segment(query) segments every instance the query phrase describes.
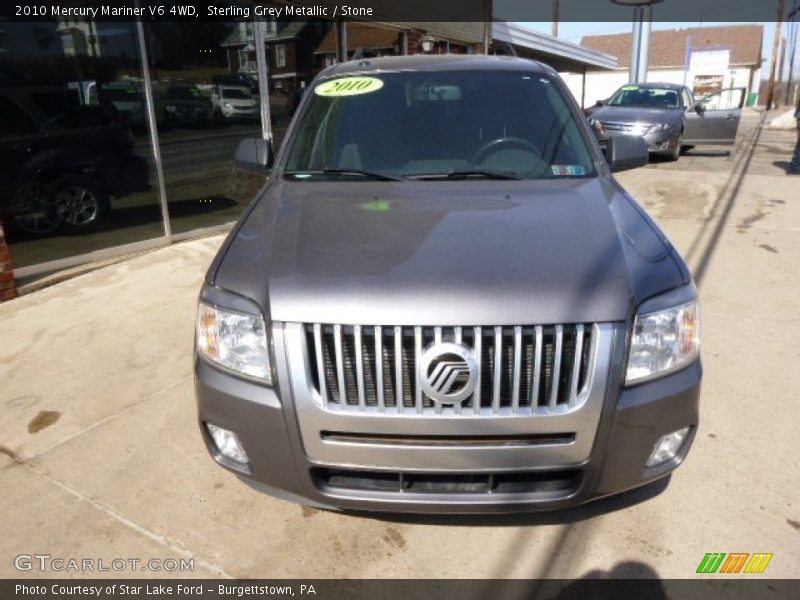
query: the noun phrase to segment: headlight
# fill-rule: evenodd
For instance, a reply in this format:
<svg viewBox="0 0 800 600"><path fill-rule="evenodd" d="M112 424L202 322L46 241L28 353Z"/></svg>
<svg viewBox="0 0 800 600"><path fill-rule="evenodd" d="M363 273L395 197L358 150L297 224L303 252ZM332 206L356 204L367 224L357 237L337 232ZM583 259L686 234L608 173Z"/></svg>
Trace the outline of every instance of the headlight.
<svg viewBox="0 0 800 600"><path fill-rule="evenodd" d="M627 385L655 378L678 370L688 365L698 357L700 345L700 328L698 306L695 300L676 307L644 314L637 314L632 335L625 380Z"/></svg>
<svg viewBox="0 0 800 600"><path fill-rule="evenodd" d="M652 124L650 123L636 122L631 124L627 132L628 133L634 135L643 135L647 133L651 130Z"/></svg>
<svg viewBox="0 0 800 600"><path fill-rule="evenodd" d="M226 108L231 109L232 107L233 106L229 103L226 102L222 105Z"/></svg>
<svg viewBox="0 0 800 600"><path fill-rule="evenodd" d="M653 132L666 130L670 128L670 124L668 123L655 123L657 124L652 124L649 129L649 131Z"/></svg>
<svg viewBox="0 0 800 600"><path fill-rule="evenodd" d="M198 313L196 345L198 353L211 362L233 372L271 384L272 379L266 330L263 317L259 314L250 314L226 309L200 301Z"/></svg>
<svg viewBox="0 0 800 600"><path fill-rule="evenodd" d="M167 105L164 109L168 112L174 112L177 110L176 106L172 105Z"/></svg>

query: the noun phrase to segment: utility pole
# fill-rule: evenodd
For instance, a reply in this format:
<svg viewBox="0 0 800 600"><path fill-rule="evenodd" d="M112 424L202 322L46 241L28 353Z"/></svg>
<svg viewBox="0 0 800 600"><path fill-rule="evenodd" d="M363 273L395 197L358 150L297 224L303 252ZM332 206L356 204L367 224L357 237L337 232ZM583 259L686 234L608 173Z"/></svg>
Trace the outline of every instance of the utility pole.
<svg viewBox="0 0 800 600"><path fill-rule="evenodd" d="M558 37L559 17L559 6L560 0L552 0L552 15L551 34L553 38Z"/></svg>
<svg viewBox="0 0 800 600"><path fill-rule="evenodd" d="M633 27L631 49L631 61L629 73L629 83L645 82L647 78L649 46L652 18L652 5L664 0L610 0L615 4L633 7L634 11L633 18Z"/></svg>
<svg viewBox="0 0 800 600"><path fill-rule="evenodd" d="M797 7L797 0L793 0L792 9L789 14L788 17L790 36L789 50L790 54L789 59L789 67L786 90L785 100L785 104L788 105L791 103L791 90L793 73L794 59L796 51L797 37L797 26L796 17L799 9Z"/></svg>
<svg viewBox="0 0 800 600"><path fill-rule="evenodd" d="M783 81L784 67L787 43L786 37L782 37L781 44L780 56L778 64L778 73L776 81L776 94L780 97L780 87ZM779 97L776 100L776 107L779 103Z"/></svg>
<svg viewBox="0 0 800 600"><path fill-rule="evenodd" d="M493 39L493 4L492 0L484 0L483 10L484 8L484 21L483 44L483 53L488 55Z"/></svg>
<svg viewBox="0 0 800 600"><path fill-rule="evenodd" d="M776 71L777 71L778 53L781 37L781 31L782 21L785 4L785 0L778 0L778 5L777 16L775 26L775 35L773 41L772 58L766 103L766 110L773 108L773 103L775 95Z"/></svg>

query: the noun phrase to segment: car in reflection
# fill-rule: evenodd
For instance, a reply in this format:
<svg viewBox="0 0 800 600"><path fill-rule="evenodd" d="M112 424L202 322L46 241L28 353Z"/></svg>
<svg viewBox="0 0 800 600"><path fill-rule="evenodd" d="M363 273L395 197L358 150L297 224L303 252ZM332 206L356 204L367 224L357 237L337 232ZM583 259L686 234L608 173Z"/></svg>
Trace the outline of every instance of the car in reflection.
<svg viewBox="0 0 800 600"><path fill-rule="evenodd" d="M169 87L163 97L164 108L167 121L174 124L194 124L208 122L213 118L214 106L210 98L202 93L197 87L186 85Z"/></svg>
<svg viewBox="0 0 800 600"><path fill-rule="evenodd" d="M211 97L215 117L231 121L238 120L250 120L257 119L260 111L257 97L252 95L248 88L242 87L224 86L220 85L215 87Z"/></svg>
<svg viewBox="0 0 800 600"><path fill-rule="evenodd" d="M734 144L744 100L744 88L732 88L723 90L696 100L691 90L684 85L665 83L638 83L621 86L608 100L601 100L589 111L588 119L602 147L611 135L637 135L645 138L651 155L660 155L677 161L682 151L698 144Z"/></svg>
<svg viewBox="0 0 800 600"><path fill-rule="evenodd" d="M254 95L258 95L259 88L257 79L245 73L237 73L239 74L219 75L212 77L212 83L216 86L241 87L245 87Z"/></svg>
<svg viewBox="0 0 800 600"><path fill-rule="evenodd" d="M115 111L114 106L90 106L49 101L45 108L34 99L45 94L40 90L16 86L10 89L0 89L0 162L4 167L0 172L0 219L14 224L19 229L32 234L43 235L61 229L83 231L99 225L111 210L111 199L149 189L147 161L135 153L131 135L125 123ZM62 91L50 89L45 91L51 100L66 96Z"/></svg>
<svg viewBox="0 0 800 600"><path fill-rule="evenodd" d="M99 103L98 94L105 95L106 99L112 103L118 112L127 122L134 131L143 131L147 129L148 125L147 108L145 96L140 87L134 83L122 80L98 87L93 88L90 98L90 103L94 104ZM153 99L156 122L160 125L166 121L166 113L164 104L160 96L154 95Z"/></svg>

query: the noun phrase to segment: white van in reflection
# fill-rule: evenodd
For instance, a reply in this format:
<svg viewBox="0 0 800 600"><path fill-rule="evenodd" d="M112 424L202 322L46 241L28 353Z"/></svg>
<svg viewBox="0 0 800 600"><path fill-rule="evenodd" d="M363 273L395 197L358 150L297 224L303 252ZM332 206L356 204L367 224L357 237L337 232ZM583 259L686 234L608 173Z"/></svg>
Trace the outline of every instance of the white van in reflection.
<svg viewBox="0 0 800 600"><path fill-rule="evenodd" d="M211 98L214 109L214 114L216 118L223 118L227 120L248 120L257 119L259 115L258 97L252 95L249 89L242 87L227 86L219 85L214 88Z"/></svg>

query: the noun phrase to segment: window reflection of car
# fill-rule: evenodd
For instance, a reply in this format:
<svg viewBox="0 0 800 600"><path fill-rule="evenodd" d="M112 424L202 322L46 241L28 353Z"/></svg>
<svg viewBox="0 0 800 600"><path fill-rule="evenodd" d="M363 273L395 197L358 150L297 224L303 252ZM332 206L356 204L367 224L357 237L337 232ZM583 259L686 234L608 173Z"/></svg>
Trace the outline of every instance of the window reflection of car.
<svg viewBox="0 0 800 600"><path fill-rule="evenodd" d="M0 173L0 219L11 221L20 229L35 234L46 234L61 228L81 230L97 225L109 212L111 199L149 188L147 162L135 154L130 134L117 115L100 106L63 106L55 112L41 110L24 90L15 90L11 93L0 92L0 160L4 166Z"/></svg>
<svg viewBox="0 0 800 600"><path fill-rule="evenodd" d="M148 123L146 99L142 91L135 85L115 82L101 87L98 92L106 97L134 130L141 131L147 129ZM154 95L154 110L157 124L161 124L165 121L166 115L164 104L160 97Z"/></svg>
<svg viewBox="0 0 800 600"><path fill-rule="evenodd" d="M163 99L166 116L168 121L178 124L187 124L204 122L211 119L214 107L209 97L205 96L195 86L175 86L167 89Z"/></svg>
<svg viewBox="0 0 800 600"><path fill-rule="evenodd" d="M745 90L738 88L726 89L697 101L689 88L679 84L657 83L638 83L621 86L609 99L599 101L589 112L589 121L601 145L605 145L611 135L636 135L645 137L651 154L665 156L676 161L682 151L699 143L733 144L738 127ZM716 113L722 111L723 104L729 108L724 117L725 123L721 125Z"/></svg>
<svg viewBox="0 0 800 600"><path fill-rule="evenodd" d="M212 83L216 86L241 87L247 88L253 95L258 95L258 81L253 77L243 73L228 75L219 75L212 78Z"/></svg>
<svg viewBox="0 0 800 600"><path fill-rule="evenodd" d="M214 108L214 113L217 118L223 118L227 120L240 120L244 119L248 120L257 118L259 114L258 98L252 95L248 89L243 87L217 86L214 91L211 98Z"/></svg>

